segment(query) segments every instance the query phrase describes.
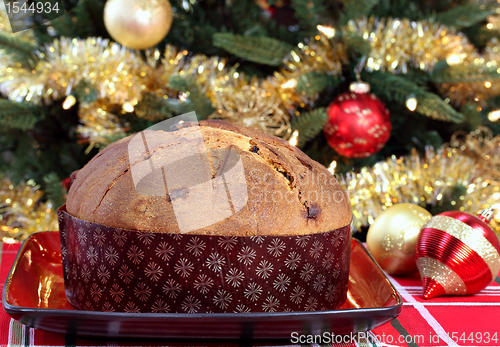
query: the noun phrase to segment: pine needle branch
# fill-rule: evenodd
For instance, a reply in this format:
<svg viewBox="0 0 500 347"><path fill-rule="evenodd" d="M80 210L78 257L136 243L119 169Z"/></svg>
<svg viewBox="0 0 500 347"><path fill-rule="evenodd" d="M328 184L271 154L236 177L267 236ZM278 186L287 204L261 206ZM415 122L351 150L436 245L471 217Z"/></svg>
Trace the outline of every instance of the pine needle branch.
<svg viewBox="0 0 500 347"><path fill-rule="evenodd" d="M25 65L33 65L39 59L32 53L37 47L33 44L16 35L5 33L0 31L0 48L3 48L4 50L3 54L10 54L15 61L23 63Z"/></svg>
<svg viewBox="0 0 500 347"><path fill-rule="evenodd" d="M100 143L98 145L99 150L101 150L112 143L117 141L131 134L129 133L123 132L125 133L121 133L106 135L101 136L100 141Z"/></svg>
<svg viewBox="0 0 500 347"><path fill-rule="evenodd" d="M9 134L5 136L2 135L3 138L10 137L10 143L2 143L2 150L4 149L12 153L12 155L3 157L0 160L1 164L6 164L7 172L9 172L9 176L16 184L25 179L33 178L36 181L41 181L36 173L39 172L41 165L40 159L37 155L35 147L39 145L33 138L33 134L26 132L12 131L13 135Z"/></svg>
<svg viewBox="0 0 500 347"><path fill-rule="evenodd" d="M150 93L144 93L140 102L136 105L135 110L136 115L141 118L152 121L160 121L172 117L175 110L172 109L164 98Z"/></svg>
<svg viewBox="0 0 500 347"><path fill-rule="evenodd" d="M362 77L366 82L370 83L373 92L378 96L382 96L387 100L396 102L404 105L408 96L412 94L417 98L417 105L416 112L434 119L459 123L463 121L464 117L452 107L443 100L437 95L429 91L424 87L418 85L406 78L388 73L378 72L372 73L364 73Z"/></svg>
<svg viewBox="0 0 500 347"><path fill-rule="evenodd" d="M470 68L469 66L460 65L450 66L446 65L446 67L439 69L435 69L430 75L430 81L437 84L444 83L467 82L484 82L493 80L500 79L500 74L496 67L487 67L484 65L482 65L475 70Z"/></svg>
<svg viewBox="0 0 500 347"><path fill-rule="evenodd" d="M322 14L326 9L321 0L291 0L291 6L295 12L295 16L298 20L301 33L305 36L310 36L314 35L317 31L317 25L322 23Z"/></svg>
<svg viewBox="0 0 500 347"><path fill-rule="evenodd" d="M303 74L297 78L297 83L296 88L297 92L302 93L308 96L313 96L318 93L322 91L329 85L335 86L339 81L332 76L317 72L309 72Z"/></svg>
<svg viewBox="0 0 500 347"><path fill-rule="evenodd" d="M24 130L32 128L35 124L38 121L42 118L39 110L35 107L27 104L14 102L4 99L0 99L0 125L2 126Z"/></svg>
<svg viewBox="0 0 500 347"><path fill-rule="evenodd" d="M486 19L490 15L495 14L495 7L491 5L471 2L460 6L455 7L447 11L438 13L433 16L434 20L445 25L457 28L468 28Z"/></svg>
<svg viewBox="0 0 500 347"><path fill-rule="evenodd" d="M251 37L239 35L235 35L230 33L216 33L213 37L213 42L214 46L222 48L235 55L246 60L266 65L277 66L281 65L285 57L290 53L293 48L292 46L284 42L268 37Z"/></svg>
<svg viewBox="0 0 500 347"><path fill-rule="evenodd" d="M323 129L325 123L327 119L325 108L318 108L308 112L302 114L291 122L292 131L299 130L299 135L298 142L300 146L304 144L318 135Z"/></svg>
<svg viewBox="0 0 500 347"><path fill-rule="evenodd" d="M196 84L193 79L188 77L184 78L178 75L175 75L170 78L168 86L180 92L184 92L189 93L188 99L184 104L191 109L187 111L195 111L198 119L205 119L211 114L215 111L209 99L202 90L199 85Z"/></svg>
<svg viewBox="0 0 500 347"><path fill-rule="evenodd" d="M427 93L417 96L417 105L416 112L434 119L445 121L449 121L457 123L461 123L464 119L464 116L458 112L452 107L448 104L444 102L442 98L434 93L426 92Z"/></svg>
<svg viewBox="0 0 500 347"><path fill-rule="evenodd" d="M99 92L97 88L91 83L86 80L82 80L79 84L75 86L74 91L78 100L81 102L86 103L90 103L96 101L99 97Z"/></svg>
<svg viewBox="0 0 500 347"><path fill-rule="evenodd" d="M476 104L472 102L467 102L467 103L463 105L460 109L460 113L463 114L466 120L466 124L468 125L468 131L472 131L475 130L481 125L482 121L481 117L481 113L478 109Z"/></svg>
<svg viewBox="0 0 500 347"><path fill-rule="evenodd" d="M51 172L42 178L45 184L45 191L49 200L53 202L56 207L62 206L65 202L65 194L63 186L61 181L55 172Z"/></svg>
<svg viewBox="0 0 500 347"><path fill-rule="evenodd" d="M380 0L347 0L343 2L344 4L344 12L340 15L339 22L339 26L343 26L347 24L349 20L351 20L366 16L368 15L374 6L378 4Z"/></svg>
<svg viewBox="0 0 500 347"><path fill-rule="evenodd" d="M357 57L364 56L369 54L371 49L369 42L358 35L353 33L348 33L343 35L342 39L345 45L347 51L353 56Z"/></svg>
<svg viewBox="0 0 500 347"><path fill-rule="evenodd" d="M106 33L102 17L105 2L96 0L79 0L76 4L72 4L73 7L71 11L65 13L66 14L51 21L51 23L57 31L59 35L67 37L81 37L102 36ZM97 13L101 14L97 18L95 17Z"/></svg>

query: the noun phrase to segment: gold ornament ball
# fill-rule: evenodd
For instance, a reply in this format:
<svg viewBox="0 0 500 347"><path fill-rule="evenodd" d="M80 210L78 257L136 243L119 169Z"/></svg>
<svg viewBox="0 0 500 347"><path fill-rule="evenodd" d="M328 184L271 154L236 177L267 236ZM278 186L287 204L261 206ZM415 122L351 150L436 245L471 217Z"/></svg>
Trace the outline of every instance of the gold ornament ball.
<svg viewBox="0 0 500 347"><path fill-rule="evenodd" d="M403 203L392 206L377 216L374 222L370 227L367 234L367 245L369 250L381 268L391 275L408 275L417 271L415 256L415 246L418 235L423 224L433 216L428 211L417 205L407 203Z"/></svg>
<svg viewBox="0 0 500 347"><path fill-rule="evenodd" d="M104 10L104 22L107 30L111 37L117 42L126 47L139 50L148 48L156 45L166 36L170 29L172 22L172 9L169 0L107 0Z"/></svg>

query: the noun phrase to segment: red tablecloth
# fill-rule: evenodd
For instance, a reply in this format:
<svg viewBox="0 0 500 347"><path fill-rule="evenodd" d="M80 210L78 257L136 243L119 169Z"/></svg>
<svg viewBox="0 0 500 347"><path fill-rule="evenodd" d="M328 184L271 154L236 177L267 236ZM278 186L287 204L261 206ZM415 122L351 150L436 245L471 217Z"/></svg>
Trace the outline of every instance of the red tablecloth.
<svg viewBox="0 0 500 347"><path fill-rule="evenodd" d="M357 340L351 342L348 337L343 337L347 343L334 344L334 346L439 346L500 346L500 277L478 295L464 297L447 297L423 300L420 278L416 275L411 277L397 278L390 278L404 299L404 306L402 314L393 321L366 333L367 339L360 335L354 336ZM2 308L0 312L0 346L130 346L134 345L163 346L251 346L248 344L223 343L215 342L202 342L198 344L177 342L149 342L145 345L139 341L128 342L124 341L111 341L91 339L83 339L45 332L27 327L9 317ZM4 244L1 246L0 271L1 289L17 253L20 244ZM254 343L252 346L269 346L271 343ZM287 346L296 346L291 341ZM314 347L319 344L309 344Z"/></svg>

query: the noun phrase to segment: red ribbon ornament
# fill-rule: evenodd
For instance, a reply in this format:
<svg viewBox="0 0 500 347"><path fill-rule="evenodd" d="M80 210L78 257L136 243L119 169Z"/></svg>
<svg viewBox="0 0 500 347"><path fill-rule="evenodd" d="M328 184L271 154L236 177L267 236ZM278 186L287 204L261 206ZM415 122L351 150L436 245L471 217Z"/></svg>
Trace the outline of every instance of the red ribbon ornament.
<svg viewBox="0 0 500 347"><path fill-rule="evenodd" d="M431 218L423 227L416 242L416 261L423 281L424 297L426 299L444 295L471 295L477 293L486 287L497 275L500 269L500 245L496 236L488 225L481 219L468 213L457 211L448 211Z"/></svg>

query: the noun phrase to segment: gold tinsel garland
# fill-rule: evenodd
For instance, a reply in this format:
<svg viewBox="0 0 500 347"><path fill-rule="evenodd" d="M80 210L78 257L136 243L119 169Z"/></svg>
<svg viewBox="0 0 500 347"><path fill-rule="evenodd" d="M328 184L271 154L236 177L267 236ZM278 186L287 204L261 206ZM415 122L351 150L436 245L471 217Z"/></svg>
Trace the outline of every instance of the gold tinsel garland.
<svg viewBox="0 0 500 347"><path fill-rule="evenodd" d="M6 11L4 3L2 3L4 2L0 3L0 31L3 33L12 33L12 31L7 12Z"/></svg>
<svg viewBox="0 0 500 347"><path fill-rule="evenodd" d="M200 55L186 60L187 51L180 52L172 46L167 46L163 55L157 50L148 52L146 61L139 57L137 52L100 38L89 38L85 40L62 38L45 47L44 52L37 52L40 59L33 70L28 70L12 61L10 65L0 66L0 91L16 101L26 101L35 104L46 103L72 95L80 83L85 83L97 90L97 100L81 104L79 111L81 124L76 131L93 144L106 142L106 138L125 132L118 115L109 111L126 105L134 106L141 100L143 92L148 92L163 96L172 93L166 86L171 76L176 74L193 76L209 95L215 98L214 85L224 85L227 81L224 61L219 58L210 58Z"/></svg>
<svg viewBox="0 0 500 347"><path fill-rule="evenodd" d="M474 101L482 105L489 97L499 95L500 93L500 82L491 80L489 81L468 82L448 83L444 83L439 86L440 93L445 96L451 99L455 105L461 105L468 101ZM482 55L476 54L469 54L464 58L463 65L464 72L480 74L485 68L492 69L496 69L500 73L500 43L496 38L492 38L487 44Z"/></svg>
<svg viewBox="0 0 500 347"><path fill-rule="evenodd" d="M79 116L81 124L77 129L78 133L92 144L107 143L108 139L126 133L119 115L131 109L142 99L143 93L151 93L160 96L177 97L167 86L172 75L190 76L208 97L217 110L210 118L222 118L232 122L253 126L273 135L288 136L290 114L298 114L296 107L312 107L314 99L296 91L297 78L305 73L317 71L332 74L338 74L347 60L345 48L340 42L332 41L320 34L303 44L301 44L285 59L283 68L273 76L261 81L250 79L232 69L225 69L225 60L217 57L209 58L203 55L191 55L186 51L179 51L174 47L168 45L162 55L158 50L146 50L146 59L142 59L137 52L100 38L89 38L84 40L63 38L52 43L36 54L41 58L33 70L28 70L12 60L0 65L0 92L19 102L26 101L34 104L47 103L70 96L81 83L86 83L97 90L97 100L80 103ZM256 88L265 92L254 92ZM71 107L75 100L66 107Z"/></svg>
<svg viewBox="0 0 500 347"><path fill-rule="evenodd" d="M44 194L32 180L15 186L10 180L4 178L0 180L0 218L1 222L0 231L0 241L7 242L21 241L25 239L32 233L42 231L58 231L58 226L56 209L51 202L41 202L40 199Z"/></svg>
<svg viewBox="0 0 500 347"><path fill-rule="evenodd" d="M146 52L146 59L139 58L138 53L101 38L90 38L83 40L62 38L45 47L44 52L37 52L40 59L32 71L14 63L0 66L0 91L16 102L26 101L35 104L46 103L72 95L80 83L86 83L97 90L97 100L81 103L79 113L81 124L76 131L93 144L107 142L106 138L125 133L118 114L110 111L126 105L133 108L142 98L142 94L147 92L162 96L175 95L167 86L170 78L175 75L190 76L209 98L218 111L210 118L220 117L230 121L252 125L274 135L285 136L289 127L289 116L295 102L304 107L306 102L310 105L312 100L295 91L296 77L305 72L320 71L332 74L340 72L342 54L346 54L340 43L335 49L329 41L318 36L313 42L292 53L285 67L273 77L260 81L256 81L225 67L225 60L218 57L207 57L203 55L189 56L187 51L179 51L174 47L168 45L163 54L156 50ZM233 115L245 109L245 117L240 118ZM257 88L266 92L248 94ZM311 46L319 51L317 56ZM324 47L324 53L320 53L320 47Z"/></svg>
<svg viewBox="0 0 500 347"><path fill-rule="evenodd" d="M450 142L450 147L464 152L468 156L474 159L478 164L478 170L483 170L479 173L488 177L492 177L496 180L500 180L500 136L493 137L491 129L481 126L469 135L464 132L458 132L453 135Z"/></svg>
<svg viewBox="0 0 500 347"><path fill-rule="evenodd" d="M284 60L284 65L280 71L275 73L273 77L264 81L263 86L280 96L287 108L293 113L296 106L304 107L311 106L315 98L307 97L295 89L299 77L307 73L314 72L325 73L329 75L339 75L342 71L342 64L347 64L347 53L343 44L337 40L330 40L326 36L318 34L313 38L307 40L303 43L299 43L297 49L293 50Z"/></svg>
<svg viewBox="0 0 500 347"><path fill-rule="evenodd" d="M231 73L220 79L227 82L223 84L218 83L215 89L216 93L212 98L215 102L217 110L210 118L218 118L252 127L277 136L288 136L290 132L289 122L290 114L301 115L295 108L299 107L303 108L312 106L315 98L296 91L297 79L304 74L310 72L319 72L334 75L340 74L342 70L342 64L347 62L347 53L342 43L331 40L321 35L317 35L305 43L301 43L285 58L283 67L272 76L261 81L246 78L243 74Z"/></svg>
<svg viewBox="0 0 500 347"><path fill-rule="evenodd" d="M31 43L35 43L35 41L32 30L26 30L13 34L8 15L5 8L4 2L0 2L0 32L10 35L16 35L17 38L21 37L23 40Z"/></svg>
<svg viewBox="0 0 500 347"><path fill-rule="evenodd" d="M498 40L492 39L485 48L483 54L479 53L464 34L454 29L428 20L420 21L411 21L407 19L378 19L374 17L351 20L343 30L344 33L354 33L361 36L369 42L371 50L363 67L368 71L386 71L392 73L407 73L409 67L415 68L430 72L438 61L446 60L451 64L457 64L463 73L474 74L481 74L486 68L491 69L500 68L500 50ZM468 101L477 102L481 105L487 98L500 94L500 85L495 81L480 81L476 82L443 83L437 86L444 97L448 97L453 104L458 106ZM495 30L495 26L498 22L498 16L490 16L486 27L491 30Z"/></svg>
<svg viewBox="0 0 500 347"><path fill-rule="evenodd" d="M500 177L496 171L500 164L500 136L492 137L488 129L482 128L463 137L455 136L450 144L445 145L437 150L428 148L423 158L414 149L409 156L398 158L393 156L382 162L377 163L371 168L364 168L358 173L349 173L340 177L340 182L348 191L353 208L354 222L355 229L372 224L380 212L395 204L402 203L412 203L424 206L438 206L442 201L451 199L455 188L462 185L465 189L466 193L450 203L457 206L462 211L468 212L473 214L500 201ZM491 223L496 233L500 236L500 212Z"/></svg>
<svg viewBox="0 0 500 347"><path fill-rule="evenodd" d="M489 30L496 31L500 31L500 9L496 10L497 14L488 16L487 19L488 24L487 22L486 28Z"/></svg>
<svg viewBox="0 0 500 347"><path fill-rule="evenodd" d="M269 92L268 89L262 87L261 83L257 78L253 78L249 84L240 79L241 86L232 86L227 88L221 93L216 93L217 103L217 111L208 118L215 119L213 118L222 119L231 122L239 123L245 126L254 128L272 135L284 136L289 128L289 118L287 112L278 96ZM233 89L239 91L232 94L227 91Z"/></svg>
<svg viewBox="0 0 500 347"><path fill-rule="evenodd" d="M90 139L91 145L100 144L106 144L113 141L113 139L120 138L125 136L125 127L127 125L120 121L119 117L110 110L108 108L112 103L105 99L99 99L98 101L89 103L83 103L78 110L79 119L82 124L78 127L77 132L85 139Z"/></svg>
<svg viewBox="0 0 500 347"><path fill-rule="evenodd" d="M427 20L421 21L411 21L407 19L398 19L394 18L380 19L372 17L350 21L344 29L344 33L354 33L362 37L369 42L371 50L366 59L365 70L370 71L387 71L391 73L407 73L409 67L430 71L438 61L443 60L452 55L468 55L474 53L474 48L464 34L438 23L433 23Z"/></svg>

